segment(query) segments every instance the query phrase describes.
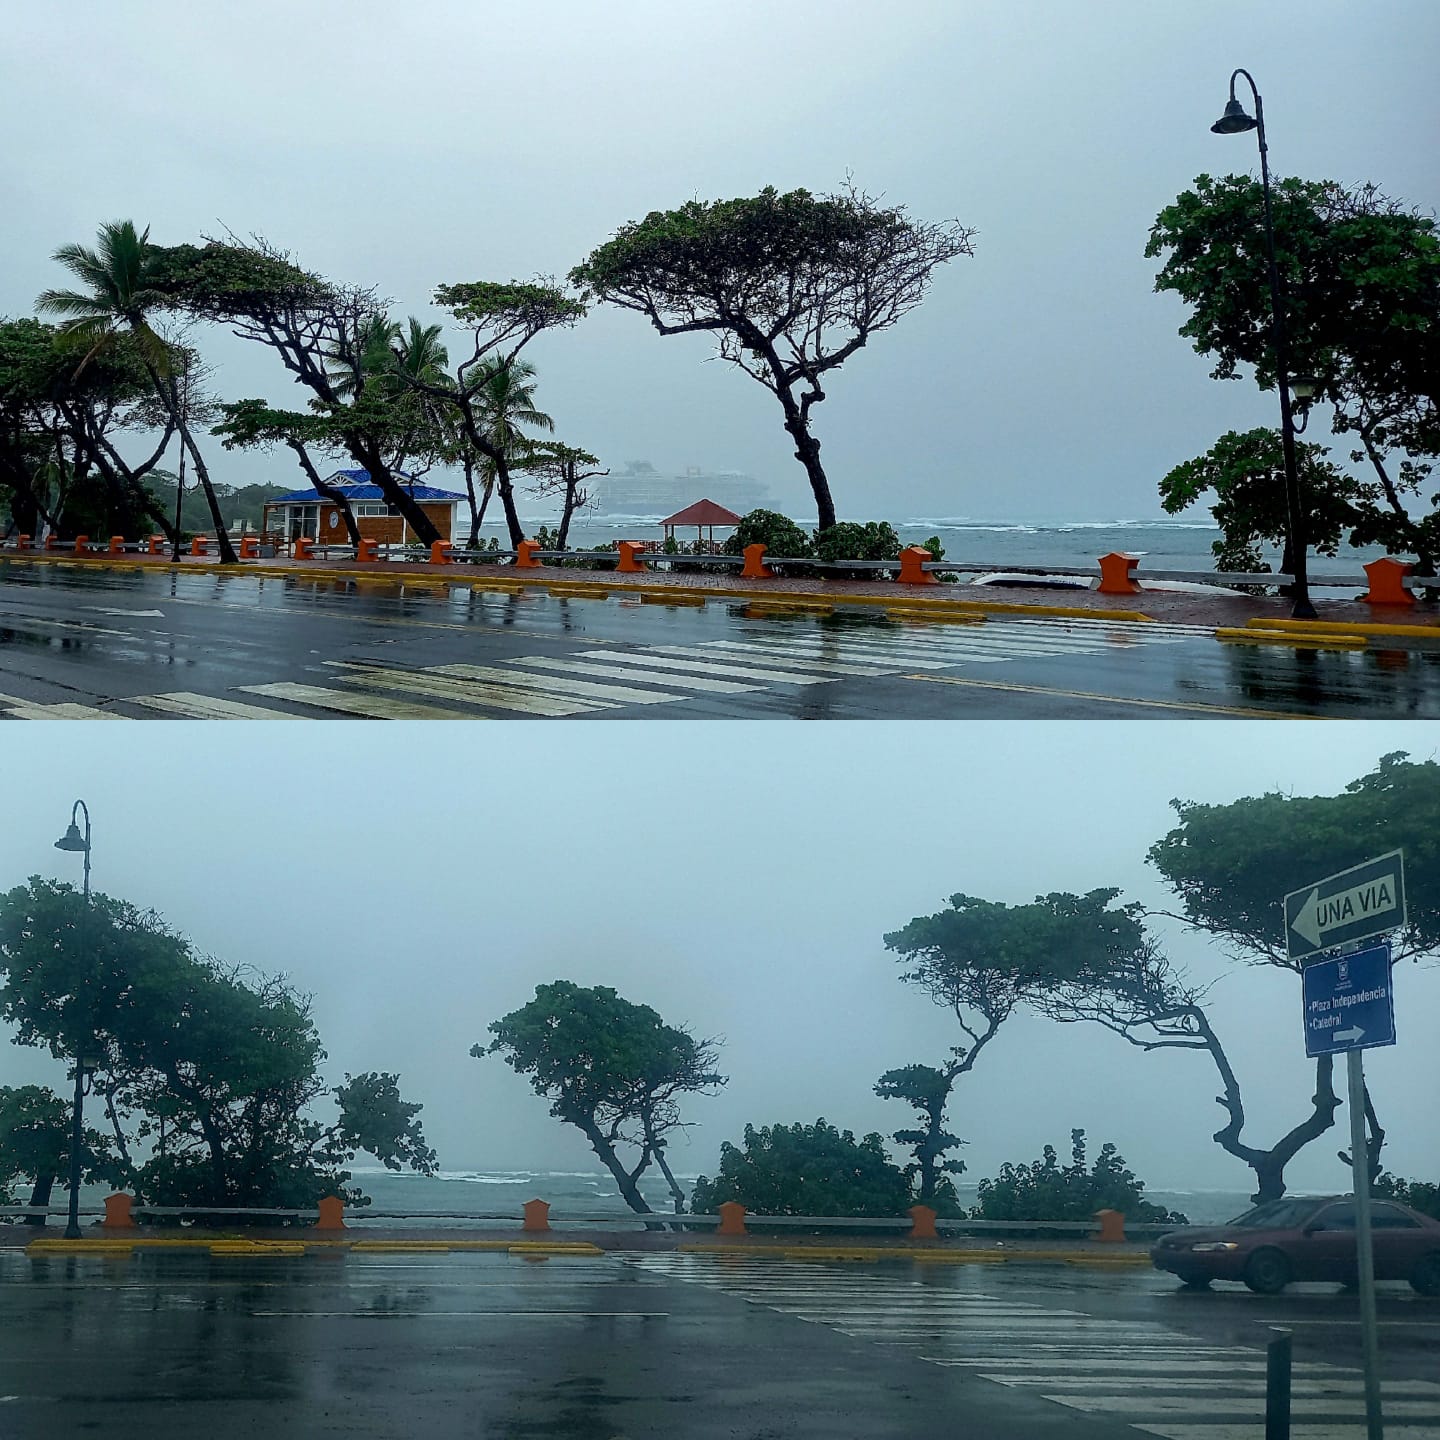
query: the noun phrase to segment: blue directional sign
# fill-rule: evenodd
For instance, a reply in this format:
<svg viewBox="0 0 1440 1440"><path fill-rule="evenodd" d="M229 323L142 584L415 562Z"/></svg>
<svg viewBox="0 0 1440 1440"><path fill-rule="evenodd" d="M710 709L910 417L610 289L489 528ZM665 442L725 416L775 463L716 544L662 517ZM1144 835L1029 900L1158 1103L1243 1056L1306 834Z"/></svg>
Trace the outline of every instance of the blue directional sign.
<svg viewBox="0 0 1440 1440"><path fill-rule="evenodd" d="M1315 1057L1396 1044L1391 971L1391 951L1388 942L1349 955L1309 963L1302 969L1306 1055Z"/></svg>

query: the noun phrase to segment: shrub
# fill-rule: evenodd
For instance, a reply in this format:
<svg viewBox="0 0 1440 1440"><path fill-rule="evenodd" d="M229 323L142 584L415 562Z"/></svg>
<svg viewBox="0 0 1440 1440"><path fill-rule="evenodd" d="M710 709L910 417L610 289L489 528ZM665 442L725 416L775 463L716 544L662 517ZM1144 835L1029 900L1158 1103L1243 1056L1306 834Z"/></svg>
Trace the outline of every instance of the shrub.
<svg viewBox="0 0 1440 1440"><path fill-rule="evenodd" d="M719 1171L713 1180L701 1175L690 1199L694 1213L714 1213L719 1204L735 1200L757 1215L875 1216L894 1217L904 1215L911 1203L908 1178L887 1156L879 1133L869 1133L858 1142L851 1131L840 1131L821 1118L812 1125L800 1124L745 1128L743 1149L727 1142L722 1145Z"/></svg>
<svg viewBox="0 0 1440 1440"><path fill-rule="evenodd" d="M945 549L938 535L933 535L922 542L921 547L929 552L932 560L938 563L944 559Z"/></svg>
<svg viewBox="0 0 1440 1440"><path fill-rule="evenodd" d="M1054 1147L1045 1145L1042 1159L1026 1165L1006 1162L994 1178L980 1181L978 1188L979 1202L971 1218L990 1220L1088 1220L1100 1209L1113 1209L1135 1222L1188 1224L1188 1217L1143 1199L1145 1184L1127 1169L1114 1143L1105 1143L1092 1169L1087 1169L1085 1130L1072 1129L1072 1164L1061 1168Z"/></svg>
<svg viewBox="0 0 1440 1440"><path fill-rule="evenodd" d="M841 522L816 534L815 553L822 560L835 564L848 560L898 560L901 544L895 530L886 522ZM864 570L849 572L842 569L839 573L847 578L874 578L879 572Z"/></svg>
<svg viewBox="0 0 1440 1440"><path fill-rule="evenodd" d="M742 517L735 531L724 543L725 554L741 555L747 546L758 543L766 545L767 557L804 559L814 553L811 541L804 531L788 517L766 509L756 509Z"/></svg>
<svg viewBox="0 0 1440 1440"><path fill-rule="evenodd" d="M1377 1197L1392 1199L1432 1218L1440 1219L1440 1184L1420 1181L1407 1181L1387 1172L1379 1174L1374 1183L1373 1192Z"/></svg>

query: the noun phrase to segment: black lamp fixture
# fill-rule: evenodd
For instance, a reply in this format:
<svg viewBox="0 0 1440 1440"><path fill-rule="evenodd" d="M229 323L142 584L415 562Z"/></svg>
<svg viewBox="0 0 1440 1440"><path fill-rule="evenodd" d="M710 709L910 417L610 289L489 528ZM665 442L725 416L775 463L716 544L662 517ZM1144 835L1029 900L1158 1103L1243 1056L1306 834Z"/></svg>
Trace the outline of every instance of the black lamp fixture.
<svg viewBox="0 0 1440 1440"><path fill-rule="evenodd" d="M1256 130L1260 157L1265 230L1272 315L1272 340L1281 413L1281 430L1284 461L1288 549L1290 553L1292 616L1302 619L1317 618L1308 590L1306 530L1299 487L1295 439L1297 431L1291 409L1291 381L1288 372L1288 347L1279 269L1277 263L1262 99L1251 74L1239 67L1230 76L1229 97L1221 117L1210 128L1214 134L1229 135ZM1250 115L1236 95L1236 79L1243 76L1254 96L1255 114ZM1316 391L1312 389L1308 398L1301 401L1303 429L1305 412Z"/></svg>
<svg viewBox="0 0 1440 1440"><path fill-rule="evenodd" d="M81 1046L74 1060L74 1093L70 1151L69 1202L67 1225L63 1235L67 1239L81 1239L78 1213L82 1166L83 1124L83 1099L87 1091L87 1083L99 1063ZM88 808L82 800L77 800L72 808L72 817L65 833L55 844L55 849L84 855L83 880L84 907L78 934L82 948L85 944L90 900L91 828ZM76 817L84 813L84 832L79 829Z"/></svg>

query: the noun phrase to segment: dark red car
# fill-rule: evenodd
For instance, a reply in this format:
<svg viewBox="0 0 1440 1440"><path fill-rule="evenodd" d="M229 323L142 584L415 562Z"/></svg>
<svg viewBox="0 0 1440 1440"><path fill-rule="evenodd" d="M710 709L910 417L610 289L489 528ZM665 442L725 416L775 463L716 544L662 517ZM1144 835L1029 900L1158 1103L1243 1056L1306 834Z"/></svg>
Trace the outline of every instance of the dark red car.
<svg viewBox="0 0 1440 1440"><path fill-rule="evenodd" d="M1187 1286L1202 1287L1213 1280L1241 1281L1258 1294L1277 1294L1293 1281L1332 1281L1354 1284L1357 1271L1354 1199L1350 1196L1279 1199L1260 1205L1221 1227L1194 1227L1165 1234L1150 1250L1154 1266L1177 1275ZM1440 1223L1396 1202L1376 1199L1370 1203L1376 1280L1407 1280L1421 1295L1440 1296Z"/></svg>

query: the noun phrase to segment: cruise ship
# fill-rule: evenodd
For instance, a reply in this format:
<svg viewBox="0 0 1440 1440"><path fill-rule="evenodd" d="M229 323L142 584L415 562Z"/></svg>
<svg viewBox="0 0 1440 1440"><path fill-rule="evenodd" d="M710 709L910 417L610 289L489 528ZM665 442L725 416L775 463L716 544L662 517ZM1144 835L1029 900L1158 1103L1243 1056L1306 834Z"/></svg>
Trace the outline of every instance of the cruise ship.
<svg viewBox="0 0 1440 1440"><path fill-rule="evenodd" d="M621 472L593 481L589 510L595 514L658 517L667 516L698 500L709 499L741 515L763 505L768 495L768 487L752 477L733 471L707 472L696 466L678 474L663 474L647 461L630 461Z"/></svg>

